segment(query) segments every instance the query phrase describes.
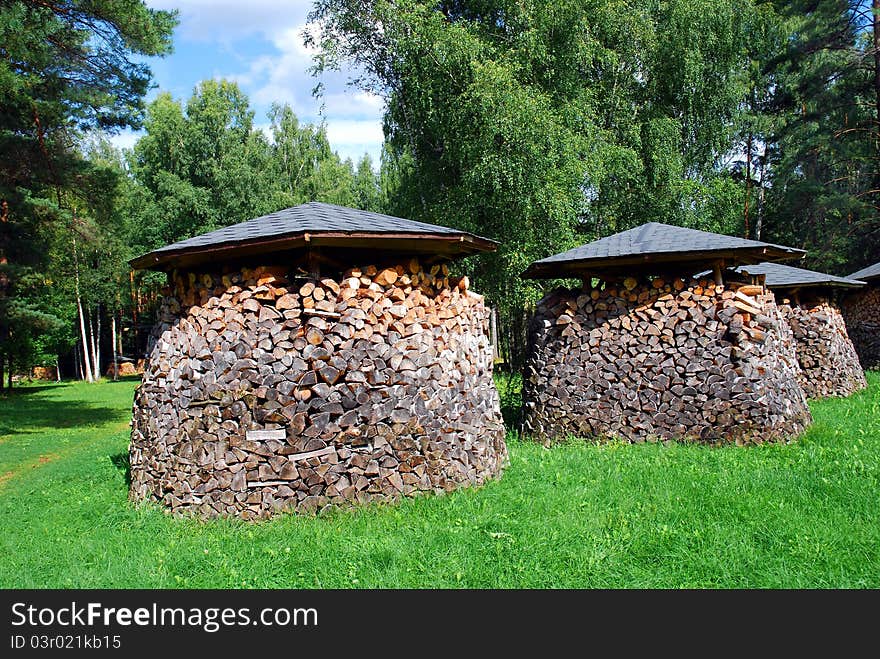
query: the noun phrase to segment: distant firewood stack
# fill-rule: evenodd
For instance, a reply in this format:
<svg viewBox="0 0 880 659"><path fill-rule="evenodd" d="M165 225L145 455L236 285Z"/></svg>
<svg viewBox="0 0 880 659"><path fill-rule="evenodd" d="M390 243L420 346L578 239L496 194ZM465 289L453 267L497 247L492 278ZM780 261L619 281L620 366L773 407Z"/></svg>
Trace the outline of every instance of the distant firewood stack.
<svg viewBox="0 0 880 659"><path fill-rule="evenodd" d="M842 308L848 331L858 354L862 366L866 369L880 369L880 262L853 273L848 278L866 282L862 289L853 291L844 298Z"/></svg>
<svg viewBox="0 0 880 659"><path fill-rule="evenodd" d="M760 260L795 258L803 251L653 222L533 263L523 276L535 278L579 278L581 287L553 290L538 305L531 325L523 392L525 432L548 444L569 437L642 441L678 440L711 443L756 443L792 440L812 421L801 385L794 338L762 279L744 276L725 268ZM707 275L692 276L709 267Z"/></svg>
<svg viewBox="0 0 880 659"><path fill-rule="evenodd" d="M792 331L796 341L797 355L800 368L800 383L808 398L845 397L868 386L866 379L837 302L840 296L864 286L860 281L776 263L764 263L740 267L739 272L764 276L766 285L774 292L779 309Z"/></svg>

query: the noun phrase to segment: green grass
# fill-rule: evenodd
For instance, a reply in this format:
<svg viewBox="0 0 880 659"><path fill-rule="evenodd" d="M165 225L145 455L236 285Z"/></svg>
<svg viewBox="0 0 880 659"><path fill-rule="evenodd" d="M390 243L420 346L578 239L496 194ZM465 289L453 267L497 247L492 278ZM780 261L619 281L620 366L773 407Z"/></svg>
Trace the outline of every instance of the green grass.
<svg viewBox="0 0 880 659"><path fill-rule="evenodd" d="M880 374L871 373L869 391L846 399L814 403L815 424L796 444L750 448L572 443L550 449L511 438L511 464L502 477L482 488L312 517L285 516L255 525L227 519L203 523L168 516L156 506L128 503L124 463L133 382L53 385L21 389L0 401L0 587L324 587L611 587L813 587L880 588Z"/></svg>

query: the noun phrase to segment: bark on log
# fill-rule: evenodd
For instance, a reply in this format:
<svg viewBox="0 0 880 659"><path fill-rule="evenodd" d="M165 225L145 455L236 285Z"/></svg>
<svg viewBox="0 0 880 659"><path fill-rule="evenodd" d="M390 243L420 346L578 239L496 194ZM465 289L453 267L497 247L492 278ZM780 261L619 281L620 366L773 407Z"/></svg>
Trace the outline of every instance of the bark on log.
<svg viewBox="0 0 880 659"><path fill-rule="evenodd" d="M845 297L841 306L848 332L858 355L861 365L865 369L880 369L880 284L872 280L862 289L852 292Z"/></svg>
<svg viewBox="0 0 880 659"><path fill-rule="evenodd" d="M798 361L801 368L800 383L808 398L844 397L867 387L867 381L838 306L831 301L823 298L816 298L796 304L783 299L779 307L782 315L788 323L796 340Z"/></svg>
<svg viewBox="0 0 880 659"><path fill-rule="evenodd" d="M508 460L499 401L493 382L488 310L480 296L468 291L466 281L450 288L446 264L427 269L415 258L400 264L371 264L351 269L335 278L303 278L283 269L264 267L225 272L173 273L152 336L150 358L135 397L130 455L133 499L156 498L174 511L207 517L233 515L248 519L266 517L285 508L307 513L332 505L348 505L479 484L499 474Z"/></svg>
<svg viewBox="0 0 880 659"><path fill-rule="evenodd" d="M785 441L796 436L812 421L804 393L799 385L794 339L768 291L750 297L707 279L670 284L665 280L627 278L621 290L608 285L571 290L559 288L539 302L530 327L523 396L525 432L548 444L572 436L602 439L617 438L635 442L673 439L708 443ZM737 274L726 271L725 280L734 280Z"/></svg>

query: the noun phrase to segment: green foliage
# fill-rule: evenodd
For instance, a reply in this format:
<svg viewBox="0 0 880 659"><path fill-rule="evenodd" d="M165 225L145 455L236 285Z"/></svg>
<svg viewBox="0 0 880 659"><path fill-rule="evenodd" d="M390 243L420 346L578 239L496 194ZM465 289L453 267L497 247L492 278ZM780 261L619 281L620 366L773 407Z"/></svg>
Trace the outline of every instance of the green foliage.
<svg viewBox="0 0 880 659"><path fill-rule="evenodd" d="M361 209L380 213L382 206L380 184L373 167L372 159L366 153L358 162L354 177L353 186L354 206Z"/></svg>
<svg viewBox="0 0 880 659"><path fill-rule="evenodd" d="M132 175L143 190L132 191L136 198L132 208L136 213L131 222L136 251L146 251L195 234L202 233L267 212L270 204L262 179L265 175L268 146L264 137L253 128L253 116L246 97L234 83L210 80L201 83L184 108L167 93L160 94L149 106L145 124L146 134L136 144L130 162Z"/></svg>
<svg viewBox="0 0 880 659"><path fill-rule="evenodd" d="M766 129L768 143L767 238L809 249L808 262L817 269L846 274L877 261L880 250L880 217L877 212L880 175L878 160L880 101L874 88L879 74L873 48L873 19L869 5L838 0L773 3L780 18L782 32L790 38L771 40L762 54L765 74L760 80L766 100L761 107L770 126Z"/></svg>
<svg viewBox="0 0 880 659"><path fill-rule="evenodd" d="M202 81L184 106L165 92L149 105L144 136L137 141L130 159L132 179L126 208L133 250L139 254L181 239L309 201L318 201L365 208L378 207L378 183L368 158L361 161L356 174L350 161L343 161L331 150L324 125L301 124L289 105L274 105L269 113L271 138L255 127L248 99L235 83L222 80Z"/></svg>
<svg viewBox="0 0 880 659"><path fill-rule="evenodd" d="M68 201L101 188L101 171L85 162L74 145L83 130L137 126L142 118L142 100L151 77L148 67L139 58L170 52L170 34L176 22L176 13L149 9L141 0L99 0L47 3L34 0L13 0L0 5L0 95L4 100L0 121L0 363L13 357L23 365L60 337L41 341L41 334L57 330L58 318L65 318L64 309L55 305L58 296L46 288L47 282L59 280L52 257L62 234L75 228L76 215Z"/></svg>
<svg viewBox="0 0 880 659"><path fill-rule="evenodd" d="M811 404L815 425L793 445L713 448L693 445L596 445L575 441L549 450L527 440L510 439L511 464L500 479L479 488L313 517L288 515L260 524L223 520L204 522L172 517L153 505L134 506L127 498L128 419L134 382L18 388L0 402L0 587L89 587L414 588L878 588L880 579L880 374L869 373L870 390L854 396Z"/></svg>
<svg viewBox="0 0 880 659"><path fill-rule="evenodd" d="M390 140L382 171L390 168L398 192L388 194L388 209L399 214L464 228L503 242L497 253L471 260L467 267L494 305L511 314L536 300L542 288L518 278L530 261L651 219L694 226L739 228L727 205L731 195L729 179L716 165L730 147L747 79L747 61L741 56L753 7L749 1L620 3L609 0L426 2L320 0L311 15L320 24L318 69L333 68L348 60L365 73L354 82L387 98L386 130Z"/></svg>
<svg viewBox="0 0 880 659"><path fill-rule="evenodd" d="M504 355L519 367L528 308L555 282L525 282L518 277L531 261L643 222L659 221L808 248L810 266L843 274L877 260L880 223L878 216L878 61L873 51L873 15L868 4L829 0L786 3L745 0L553 0L546 2L499 0L320 0L314 5L316 72L354 63L358 85L386 99L385 140L378 175L368 157L354 164L332 152L324 125L302 124L288 105L272 106L268 131L258 130L247 96L232 81L203 81L185 102L162 92L145 110L142 99L150 78L143 58L169 52L175 13L150 10L139 0L44 3L16 0L0 6L0 93L7 102L0 116L0 337L0 359L14 353L33 361L76 341L73 274L80 274L86 313L99 317L128 307L127 259L174 241L314 199L463 228L499 241L498 252L467 259L460 267L499 310ZM125 159L100 136L102 130L143 124L147 132Z"/></svg>

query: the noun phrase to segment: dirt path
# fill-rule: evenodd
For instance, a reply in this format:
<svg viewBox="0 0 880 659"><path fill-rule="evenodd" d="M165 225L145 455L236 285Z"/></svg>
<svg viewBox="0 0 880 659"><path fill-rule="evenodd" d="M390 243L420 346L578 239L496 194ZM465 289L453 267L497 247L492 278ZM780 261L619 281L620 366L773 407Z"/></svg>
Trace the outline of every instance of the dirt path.
<svg viewBox="0 0 880 659"><path fill-rule="evenodd" d="M63 451L40 454L36 459L30 459L20 464L0 475L0 492L9 481L28 472L60 459L67 457L78 450L104 438L108 434L115 434L129 428L129 421L115 423L111 428L98 428L91 438L81 442L73 443Z"/></svg>

